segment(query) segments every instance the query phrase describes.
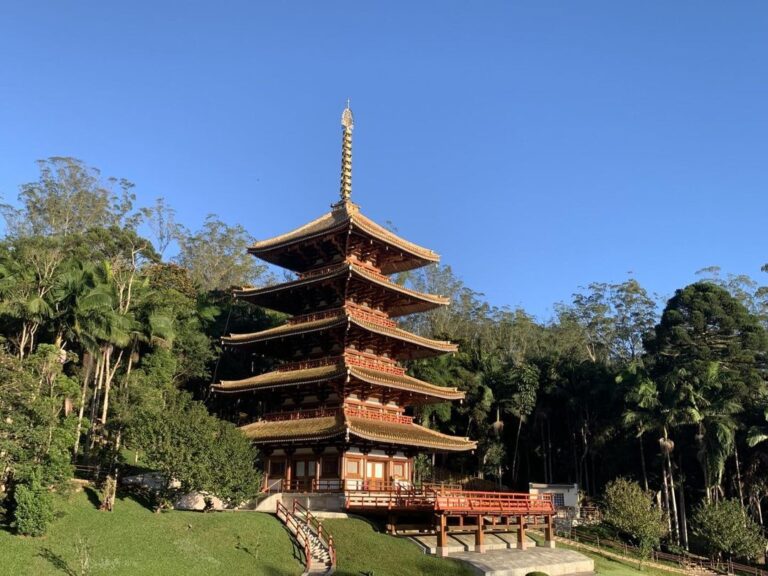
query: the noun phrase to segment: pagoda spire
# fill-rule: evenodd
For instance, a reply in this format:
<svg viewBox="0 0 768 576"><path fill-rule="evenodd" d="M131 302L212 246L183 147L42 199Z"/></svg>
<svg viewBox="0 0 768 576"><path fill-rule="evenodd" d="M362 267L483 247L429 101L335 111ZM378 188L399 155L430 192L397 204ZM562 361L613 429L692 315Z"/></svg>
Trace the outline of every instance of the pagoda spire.
<svg viewBox="0 0 768 576"><path fill-rule="evenodd" d="M348 98L347 105L342 114L341 121L343 128L342 155L340 190L340 195L342 203L350 200L352 189L352 131L354 126L354 122L349 100Z"/></svg>

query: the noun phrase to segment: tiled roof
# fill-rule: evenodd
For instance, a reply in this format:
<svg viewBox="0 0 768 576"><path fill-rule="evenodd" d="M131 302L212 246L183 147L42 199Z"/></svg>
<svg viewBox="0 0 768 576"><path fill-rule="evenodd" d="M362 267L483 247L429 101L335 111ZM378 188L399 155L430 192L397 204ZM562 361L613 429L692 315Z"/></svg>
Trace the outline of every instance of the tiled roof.
<svg viewBox="0 0 768 576"><path fill-rule="evenodd" d="M465 394L455 388L443 387L431 384L407 375L399 375L363 367L355 366L350 366L350 373L353 377L371 384L385 386L431 396L447 400L459 400L464 398Z"/></svg>
<svg viewBox="0 0 768 576"><path fill-rule="evenodd" d="M415 424L405 424L373 420L345 415L340 411L338 415L293 420L271 421L260 421L240 427L244 434L256 443L268 443L278 441L300 441L329 439L346 435L384 444L411 446L448 451L464 451L476 448L476 442L460 437L446 435Z"/></svg>
<svg viewBox="0 0 768 576"><path fill-rule="evenodd" d="M314 276L276 285L259 288L245 288L234 291L235 297L254 300L258 304L259 297L274 298L279 297L281 292L287 292L300 287L309 286L334 278L343 276L351 272L357 277L414 300L414 304L396 306L391 312L395 315L410 313L414 311L424 311L437 306L447 305L451 302L449 298L437 295L419 292L393 282L384 277L371 273L361 266L348 262L343 262L337 266L331 267L325 272ZM419 302L427 304L427 306L418 306Z"/></svg>
<svg viewBox="0 0 768 576"><path fill-rule="evenodd" d="M347 320L346 316L339 313L339 315L295 324L288 323L272 328L253 333L239 334L232 334L222 338L223 343L233 345L246 344L274 339L297 334L305 334L311 332L327 329L346 324Z"/></svg>
<svg viewBox="0 0 768 576"><path fill-rule="evenodd" d="M426 338L392 326L386 326L366 320L342 307L335 316L329 311L329 317L325 318L292 324L288 323L277 327L249 334L232 334L221 339L223 343L229 345L237 345L248 344L329 329L349 323L373 333L411 343L421 347L441 352L454 352L458 350L457 346L449 342Z"/></svg>
<svg viewBox="0 0 768 576"><path fill-rule="evenodd" d="M373 420L357 417L347 416L347 422L349 426L350 434L372 441L451 451L464 451L476 448L476 443L465 438L447 435L415 424L405 424Z"/></svg>
<svg viewBox="0 0 768 576"><path fill-rule="evenodd" d="M455 388L437 386L417 379L407 375L400 375L364 367L356 366L346 367L342 363L295 370L275 371L240 380L230 381L223 381L213 386L213 390L220 393L233 393L286 387L331 380L343 376L349 372L350 376L367 383L384 387L411 392L444 400L459 400L464 398L464 393Z"/></svg>
<svg viewBox="0 0 768 576"><path fill-rule="evenodd" d="M240 380L230 381L222 381L212 387L215 392L240 392L261 389L267 389L285 387L330 380L346 374L344 366L337 364L331 364L323 366L298 370L274 371Z"/></svg>
<svg viewBox="0 0 768 576"><path fill-rule="evenodd" d="M251 423L240 428L247 437L256 442L264 442L284 440L296 441L329 439L344 434L345 430L343 417L340 412L338 416L326 416L315 418L308 418L293 420L271 421L262 421Z"/></svg>
<svg viewBox="0 0 768 576"><path fill-rule="evenodd" d="M431 250L419 246L402 238L387 230L362 214L357 206L351 202L347 201L338 205L330 212L300 227L279 236L255 242L248 250L255 255L331 232L336 230L340 231L348 228L357 229L381 241L428 262L439 262L439 256Z"/></svg>

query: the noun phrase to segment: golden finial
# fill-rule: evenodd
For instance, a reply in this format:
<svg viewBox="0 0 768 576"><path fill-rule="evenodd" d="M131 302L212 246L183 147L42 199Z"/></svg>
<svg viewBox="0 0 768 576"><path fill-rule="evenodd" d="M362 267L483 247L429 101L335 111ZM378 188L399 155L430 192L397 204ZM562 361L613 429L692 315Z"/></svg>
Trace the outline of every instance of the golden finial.
<svg viewBox="0 0 768 576"><path fill-rule="evenodd" d="M342 159L341 173L340 194L342 202L350 199L352 188L352 131L354 126L354 122L349 99L347 99L347 105L342 114L341 121L343 128Z"/></svg>

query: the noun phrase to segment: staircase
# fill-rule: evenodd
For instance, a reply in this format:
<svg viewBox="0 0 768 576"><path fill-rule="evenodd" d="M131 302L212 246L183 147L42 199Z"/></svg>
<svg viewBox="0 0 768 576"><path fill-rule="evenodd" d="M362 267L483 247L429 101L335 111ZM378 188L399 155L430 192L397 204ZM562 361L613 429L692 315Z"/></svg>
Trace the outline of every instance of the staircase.
<svg viewBox="0 0 768 576"><path fill-rule="evenodd" d="M294 537L303 551L305 570L302 576L311 574L329 576L334 573L336 566L336 555L332 537L324 528L321 521L299 502L295 500L291 511L278 500L276 514Z"/></svg>

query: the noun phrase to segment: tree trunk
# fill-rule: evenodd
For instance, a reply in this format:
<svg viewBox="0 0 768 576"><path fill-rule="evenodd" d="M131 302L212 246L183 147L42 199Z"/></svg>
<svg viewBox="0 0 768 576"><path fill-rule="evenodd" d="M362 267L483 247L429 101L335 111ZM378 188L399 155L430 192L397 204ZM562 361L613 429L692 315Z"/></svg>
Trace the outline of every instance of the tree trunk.
<svg viewBox="0 0 768 576"><path fill-rule="evenodd" d="M641 461L641 465L644 487L646 493L649 489L647 473L643 439L643 433L641 432L639 436L639 441Z"/></svg>
<svg viewBox="0 0 768 576"><path fill-rule="evenodd" d="M664 505L666 509L667 513L668 532L672 536L672 525L671 510L669 492L669 485L667 475L666 462L662 456L662 473L663 485Z"/></svg>
<svg viewBox="0 0 768 576"><path fill-rule="evenodd" d="M679 496L680 494L680 530L682 541L682 546L688 551L688 539L687 516L685 502L684 486L685 486L684 478L682 475L683 466L682 465L682 450L678 454L679 467L681 476L680 477Z"/></svg>
<svg viewBox="0 0 768 576"><path fill-rule="evenodd" d="M517 481L517 472L516 468L517 464L518 453L520 434L522 426L522 417L520 417L516 434L515 444L513 456L512 467L512 478L513 486Z"/></svg>
<svg viewBox="0 0 768 576"><path fill-rule="evenodd" d="M667 454L667 461L669 469L670 489L671 500L674 517L674 524L673 522L675 544L679 545L680 543L679 517L678 512L677 501L675 488L674 475L671 460L668 452Z"/></svg>
<svg viewBox="0 0 768 576"><path fill-rule="evenodd" d="M738 450L737 445L735 440L734 442L734 452L736 472L738 493L739 493L739 501L743 511L746 516L744 500L743 489L740 471L740 464Z"/></svg>

